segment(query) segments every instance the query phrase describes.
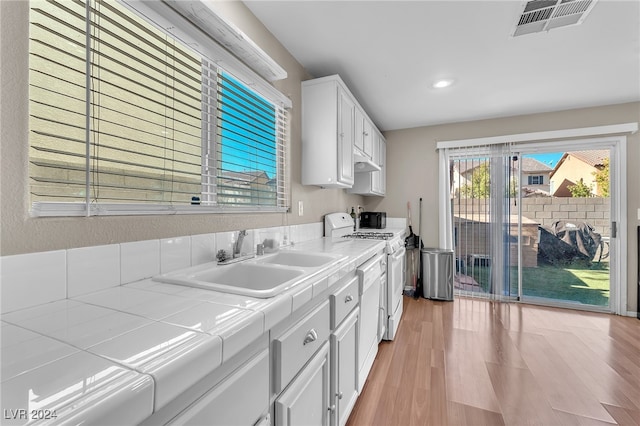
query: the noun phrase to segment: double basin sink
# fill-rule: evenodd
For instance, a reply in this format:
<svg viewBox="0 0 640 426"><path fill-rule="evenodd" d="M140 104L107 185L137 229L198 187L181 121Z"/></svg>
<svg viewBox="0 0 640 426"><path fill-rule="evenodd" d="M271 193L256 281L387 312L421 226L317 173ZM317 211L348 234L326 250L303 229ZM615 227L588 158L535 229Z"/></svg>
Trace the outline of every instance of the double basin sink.
<svg viewBox="0 0 640 426"><path fill-rule="evenodd" d="M333 263L338 263L343 259L342 255L284 250L274 254L266 255L227 265L218 265L214 263L209 263L156 276L154 280L164 282L260 298L269 298L277 295L300 282L309 275Z"/></svg>

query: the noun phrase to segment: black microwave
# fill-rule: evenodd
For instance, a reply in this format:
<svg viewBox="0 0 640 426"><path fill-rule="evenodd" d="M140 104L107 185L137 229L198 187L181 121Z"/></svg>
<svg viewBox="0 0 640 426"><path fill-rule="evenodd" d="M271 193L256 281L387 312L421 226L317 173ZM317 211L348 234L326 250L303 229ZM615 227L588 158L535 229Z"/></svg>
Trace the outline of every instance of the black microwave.
<svg viewBox="0 0 640 426"><path fill-rule="evenodd" d="M360 228L382 229L386 228L386 212L362 212L360 216Z"/></svg>

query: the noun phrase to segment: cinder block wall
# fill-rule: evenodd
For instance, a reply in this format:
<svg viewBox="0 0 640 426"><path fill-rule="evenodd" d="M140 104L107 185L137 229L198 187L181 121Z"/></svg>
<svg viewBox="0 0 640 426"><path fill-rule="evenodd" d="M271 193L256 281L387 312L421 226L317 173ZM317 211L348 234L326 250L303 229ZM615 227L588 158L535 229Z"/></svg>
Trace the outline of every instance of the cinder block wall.
<svg viewBox="0 0 640 426"><path fill-rule="evenodd" d="M550 226L555 222L560 220L569 222L578 223L586 222L594 227L595 231L603 236L610 236L610 198L595 197L591 198L545 197L538 197L536 198L528 198L522 200L522 212L523 216L539 223L544 226Z"/></svg>
<svg viewBox="0 0 640 426"><path fill-rule="evenodd" d="M557 221L563 221L572 222L577 224L585 222L594 227L595 231L603 236L610 236L610 198L595 197L591 198L547 197L533 197L522 199L522 213L524 217L548 227ZM487 200L481 199L454 200L453 207L454 213L469 214L485 214L489 206ZM512 211L515 215L517 207L514 202Z"/></svg>

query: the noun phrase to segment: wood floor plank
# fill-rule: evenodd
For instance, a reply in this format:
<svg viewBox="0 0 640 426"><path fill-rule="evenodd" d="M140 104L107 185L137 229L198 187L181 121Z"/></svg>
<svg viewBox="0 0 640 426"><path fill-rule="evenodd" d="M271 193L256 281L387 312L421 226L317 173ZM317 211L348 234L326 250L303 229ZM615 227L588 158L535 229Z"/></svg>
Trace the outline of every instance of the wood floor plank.
<svg viewBox="0 0 640 426"><path fill-rule="evenodd" d="M446 348L445 366L447 389L447 397L452 401L486 410L497 412L500 410L489 375L486 369L481 347L477 340L478 336L473 331L454 329L449 331L451 344Z"/></svg>
<svg viewBox="0 0 640 426"><path fill-rule="evenodd" d="M640 412L640 320L610 315L513 303L502 303L477 299L457 298L452 302L440 302L404 297L404 314L395 341L381 343L372 371L348 421L348 426L461 425L620 425L639 426Z"/></svg>
<svg viewBox="0 0 640 426"><path fill-rule="evenodd" d="M636 410L640 408L640 387L629 384L602 359L597 356L593 351L571 332L552 331L545 335L546 339L556 350L559 355L586 386L599 402Z"/></svg>
<svg viewBox="0 0 640 426"><path fill-rule="evenodd" d="M578 415L571 413L565 412L561 410L553 410L558 419L558 425L569 426L610 426L618 424L613 419L612 422L605 422L601 420L591 418Z"/></svg>
<svg viewBox="0 0 640 426"><path fill-rule="evenodd" d="M511 425L521 424L546 426L558 424L558 420L542 389L528 369L502 365L487 363L487 367L506 424Z"/></svg>
<svg viewBox="0 0 640 426"><path fill-rule="evenodd" d="M461 426L466 426L470 425L479 426L501 426L506 424L501 413L498 413L463 404L461 404L450 401L448 403L448 415L449 421L448 425Z"/></svg>
<svg viewBox="0 0 640 426"><path fill-rule="evenodd" d="M609 405L604 403L603 405L616 421L620 426L640 426L640 411L636 410L631 410L616 406Z"/></svg>
<svg viewBox="0 0 640 426"><path fill-rule="evenodd" d="M518 339L517 345L531 372L547 397L553 408L586 417L598 419L607 422L614 422L609 414L600 404L596 397L586 388L584 383L574 374L568 364L564 362L554 347L550 344L545 336L526 333L522 333L512 337Z"/></svg>

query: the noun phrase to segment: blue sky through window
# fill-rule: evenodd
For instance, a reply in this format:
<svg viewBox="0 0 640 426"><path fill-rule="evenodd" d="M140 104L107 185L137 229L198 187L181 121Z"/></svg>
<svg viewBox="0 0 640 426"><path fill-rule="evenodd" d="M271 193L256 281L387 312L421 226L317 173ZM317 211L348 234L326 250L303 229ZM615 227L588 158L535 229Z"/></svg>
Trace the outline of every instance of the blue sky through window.
<svg viewBox="0 0 640 426"><path fill-rule="evenodd" d="M530 154L524 155L523 157L533 158L539 161L544 164L548 165L549 167L554 168L562 156L564 152L555 152L557 153L552 153Z"/></svg>
<svg viewBox="0 0 640 426"><path fill-rule="evenodd" d="M277 169L276 152L276 111L273 105L230 75L223 72L221 87L221 112L220 129L222 140L220 148L221 170L235 172L257 172L264 171L271 178L275 177Z"/></svg>

